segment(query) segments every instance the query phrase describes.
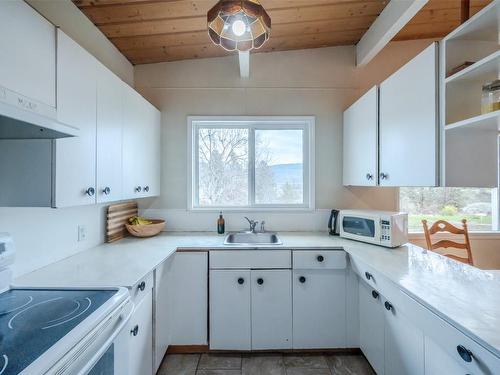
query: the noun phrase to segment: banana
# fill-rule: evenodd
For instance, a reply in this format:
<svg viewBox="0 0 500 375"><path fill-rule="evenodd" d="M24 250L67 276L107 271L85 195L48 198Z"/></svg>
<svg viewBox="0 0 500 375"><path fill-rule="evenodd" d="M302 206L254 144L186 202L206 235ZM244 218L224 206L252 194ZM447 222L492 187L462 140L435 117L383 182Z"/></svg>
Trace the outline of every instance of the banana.
<svg viewBox="0 0 500 375"><path fill-rule="evenodd" d="M128 220L131 225L148 225L153 224L153 222L149 220L138 216L135 216L128 219Z"/></svg>

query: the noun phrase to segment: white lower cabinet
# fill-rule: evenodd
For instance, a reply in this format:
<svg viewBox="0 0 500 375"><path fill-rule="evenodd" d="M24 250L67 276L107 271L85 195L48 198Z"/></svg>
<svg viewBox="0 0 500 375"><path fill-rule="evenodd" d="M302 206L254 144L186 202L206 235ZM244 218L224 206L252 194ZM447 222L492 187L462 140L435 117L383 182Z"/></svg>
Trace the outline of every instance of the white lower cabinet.
<svg viewBox="0 0 500 375"><path fill-rule="evenodd" d="M385 348L384 344L385 326L385 321L384 308L379 293L362 282L359 282L359 344L362 351L378 375L384 374Z"/></svg>
<svg viewBox="0 0 500 375"><path fill-rule="evenodd" d="M292 303L291 270L251 270L251 311L252 333L252 350L279 349L292 349Z"/></svg>
<svg viewBox="0 0 500 375"><path fill-rule="evenodd" d="M153 322L152 299L152 288L136 304L134 312L129 322L130 341L128 362L129 360L129 375L148 375L153 374Z"/></svg>
<svg viewBox="0 0 500 375"><path fill-rule="evenodd" d="M433 340L428 337L425 337L425 374L428 375L456 374L459 375L468 373L467 369L464 368L457 360L452 357L438 346Z"/></svg>
<svg viewBox="0 0 500 375"><path fill-rule="evenodd" d="M250 270L211 270L210 275L210 348L222 350L250 350L252 345L251 340L251 290L251 279Z"/></svg>
<svg viewBox="0 0 500 375"><path fill-rule="evenodd" d="M346 277L345 270L307 270L293 270L293 348L300 349L341 348L346 347Z"/></svg>

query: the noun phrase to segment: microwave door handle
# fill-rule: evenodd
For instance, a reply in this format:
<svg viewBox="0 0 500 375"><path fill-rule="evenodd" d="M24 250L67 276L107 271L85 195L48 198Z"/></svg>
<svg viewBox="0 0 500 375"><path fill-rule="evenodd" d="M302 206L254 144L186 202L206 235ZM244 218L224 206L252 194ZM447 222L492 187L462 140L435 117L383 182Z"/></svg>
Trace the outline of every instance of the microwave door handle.
<svg viewBox="0 0 500 375"><path fill-rule="evenodd" d="M122 320L118 327L114 331L110 337L106 341L98 351L87 363L76 375L84 375L88 374L88 373L104 354L108 350L109 346L113 343L115 339L128 322L134 311L132 307L125 318L121 317L119 318Z"/></svg>

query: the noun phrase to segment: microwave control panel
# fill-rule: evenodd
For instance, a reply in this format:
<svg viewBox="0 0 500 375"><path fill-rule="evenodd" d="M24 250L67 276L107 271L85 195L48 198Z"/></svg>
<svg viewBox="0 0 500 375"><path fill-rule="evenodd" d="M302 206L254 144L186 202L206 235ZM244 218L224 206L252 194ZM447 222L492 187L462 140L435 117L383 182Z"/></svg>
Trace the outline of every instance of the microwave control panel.
<svg viewBox="0 0 500 375"><path fill-rule="evenodd" d="M380 221L381 227L381 240L384 241L390 241L391 237L391 225L390 221L386 220L382 220Z"/></svg>

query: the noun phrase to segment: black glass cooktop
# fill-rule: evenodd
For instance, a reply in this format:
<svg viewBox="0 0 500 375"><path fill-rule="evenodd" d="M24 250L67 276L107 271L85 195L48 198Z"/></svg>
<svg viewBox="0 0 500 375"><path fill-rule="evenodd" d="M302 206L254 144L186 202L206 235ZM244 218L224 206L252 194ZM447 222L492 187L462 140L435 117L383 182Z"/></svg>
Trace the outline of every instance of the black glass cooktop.
<svg viewBox="0 0 500 375"><path fill-rule="evenodd" d="M13 289L0 294L0 375L7 375L17 374L23 370L81 322L101 306L117 292L113 290L63 290Z"/></svg>

